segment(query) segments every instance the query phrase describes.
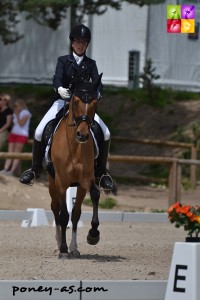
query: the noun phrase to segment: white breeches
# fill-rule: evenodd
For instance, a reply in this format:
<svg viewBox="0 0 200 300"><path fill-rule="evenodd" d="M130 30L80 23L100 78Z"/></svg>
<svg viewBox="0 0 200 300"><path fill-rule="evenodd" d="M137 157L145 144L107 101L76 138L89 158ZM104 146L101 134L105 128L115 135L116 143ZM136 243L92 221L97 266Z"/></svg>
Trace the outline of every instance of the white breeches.
<svg viewBox="0 0 200 300"><path fill-rule="evenodd" d="M61 99L59 99L55 101L51 107L44 116L37 127L35 131L35 138L37 141L41 141L43 132L46 125L50 120L54 119L57 113L62 109L64 105L64 101ZM95 118L94 116L95 121L99 124L103 132L104 136L104 140L106 141L110 139L110 131L100 117L96 114L95 113Z"/></svg>

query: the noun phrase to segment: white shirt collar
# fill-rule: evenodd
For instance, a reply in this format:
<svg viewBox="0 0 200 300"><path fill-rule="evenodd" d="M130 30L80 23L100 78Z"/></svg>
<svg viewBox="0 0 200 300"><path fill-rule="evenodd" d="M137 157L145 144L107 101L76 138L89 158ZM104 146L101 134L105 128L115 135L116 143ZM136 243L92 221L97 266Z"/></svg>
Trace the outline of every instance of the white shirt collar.
<svg viewBox="0 0 200 300"><path fill-rule="evenodd" d="M79 56L74 52L73 51L73 55L78 65L80 64L83 59L84 55L83 56Z"/></svg>

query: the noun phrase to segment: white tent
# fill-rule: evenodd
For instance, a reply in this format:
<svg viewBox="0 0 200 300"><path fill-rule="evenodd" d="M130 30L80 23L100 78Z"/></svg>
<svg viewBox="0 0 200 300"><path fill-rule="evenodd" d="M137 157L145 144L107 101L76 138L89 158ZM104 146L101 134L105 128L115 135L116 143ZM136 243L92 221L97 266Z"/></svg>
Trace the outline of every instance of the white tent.
<svg viewBox="0 0 200 300"><path fill-rule="evenodd" d="M24 34L24 38L13 44L4 45L2 41L0 41L0 82L3 83L51 83L55 69L57 57L61 55L65 55L69 48L69 41L68 37L69 33L69 17L62 21L62 25L55 31L47 27L41 26L31 20L27 21L22 17L19 28L19 32Z"/></svg>
<svg viewBox="0 0 200 300"><path fill-rule="evenodd" d="M167 33L166 26L166 14L167 4L177 4L177 1L171 0L167 0L165 4L154 5L150 6L149 16L148 37L147 57L152 59L154 67L156 67L156 73L162 77L157 82L161 85L168 86L180 89L196 90L200 91L200 35L198 39L189 39L187 34L183 33L181 34ZM200 10L196 6L195 17L195 22L200 22Z"/></svg>
<svg viewBox="0 0 200 300"><path fill-rule="evenodd" d="M135 50L140 52L139 71L142 71L144 65L146 53L147 31L147 18L148 10L147 6L141 8L138 6L131 4L123 4L121 11L117 11L110 8L102 17L94 16L92 19L92 31L93 35L92 52L92 56L97 60L99 68L103 73L104 82L108 84L124 86L128 86L129 60L129 51Z"/></svg>
<svg viewBox="0 0 200 300"><path fill-rule="evenodd" d="M91 28L92 34L92 42L87 52L89 56L97 61L99 72L103 72L103 83L120 86L128 86L129 82L129 52L133 50L139 53L139 67L138 72L142 71L146 58L151 58L157 74L161 76L157 82L161 85L192 90L200 90L200 52L199 39L189 39L187 34L170 34L166 32L166 14L167 4L177 4L177 0L165 0L167 1L163 4L140 7L132 4L124 3L121 10L117 11L111 8L108 9L105 14L98 16L90 16L85 19L85 24ZM24 38L15 44L5 45L0 40L0 83L46 83L51 84L58 56L67 54L69 49L70 11L65 18L58 30L54 31L46 27L41 26L30 20L26 21L22 18L19 28L20 32L24 34ZM200 23L200 8L196 7L195 21ZM179 4L185 1L186 0L179 0Z"/></svg>
<svg viewBox="0 0 200 300"><path fill-rule="evenodd" d="M142 69L145 60L146 38L147 14L147 7L141 8L135 5L124 4L119 12L111 8L104 14L100 16L87 17L85 24L91 28L92 34L92 42L87 54L97 61L99 72L103 72L103 84L124 85L128 85L129 51L136 50L140 52L140 69ZM69 45L69 23L70 17L68 15L56 32L46 27L41 26L32 21L26 21L22 18L19 29L24 34L24 38L14 44L8 45L4 45L0 40L0 83L9 83L13 82L22 83L51 83L55 69L57 57L68 53Z"/></svg>

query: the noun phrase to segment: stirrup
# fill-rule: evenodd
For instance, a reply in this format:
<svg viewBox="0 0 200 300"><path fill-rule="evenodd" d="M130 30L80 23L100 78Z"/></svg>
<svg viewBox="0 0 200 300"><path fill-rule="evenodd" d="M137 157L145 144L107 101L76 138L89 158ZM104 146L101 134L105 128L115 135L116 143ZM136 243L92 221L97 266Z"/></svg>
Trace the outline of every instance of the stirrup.
<svg viewBox="0 0 200 300"><path fill-rule="evenodd" d="M109 191L110 189L105 189L101 187L102 179L107 176L111 179L112 184L113 186L113 180L110 175L109 173L104 173L106 174L102 174L99 180L99 189L102 189L106 191L107 190Z"/></svg>
<svg viewBox="0 0 200 300"><path fill-rule="evenodd" d="M107 194L109 194L111 192L115 195L117 195L117 187L114 181L111 176L107 171L106 173L101 176L99 180L99 189L102 190ZM103 178L103 177L107 176L110 178L111 183L111 187L108 189L102 188L101 186L101 182Z"/></svg>
<svg viewBox="0 0 200 300"><path fill-rule="evenodd" d="M111 176L107 171L104 175L103 173L101 177L100 177L98 185L100 191L101 190L102 190L107 194L111 192L114 194L117 194L117 188ZM111 182L111 188L103 188L101 185L102 179L107 176L108 176L110 178Z"/></svg>

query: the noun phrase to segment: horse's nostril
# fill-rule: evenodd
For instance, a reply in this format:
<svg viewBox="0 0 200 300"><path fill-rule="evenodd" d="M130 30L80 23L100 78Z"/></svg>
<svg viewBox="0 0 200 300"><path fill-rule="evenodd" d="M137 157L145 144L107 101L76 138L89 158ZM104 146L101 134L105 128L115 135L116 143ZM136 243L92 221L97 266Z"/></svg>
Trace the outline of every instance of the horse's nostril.
<svg viewBox="0 0 200 300"><path fill-rule="evenodd" d="M80 131L77 131L77 138L80 138L81 136L81 135Z"/></svg>
<svg viewBox="0 0 200 300"><path fill-rule="evenodd" d="M77 140L80 142L86 142L88 140L89 136L89 134L88 133L84 135L80 133L82 132L78 131L77 132Z"/></svg>

